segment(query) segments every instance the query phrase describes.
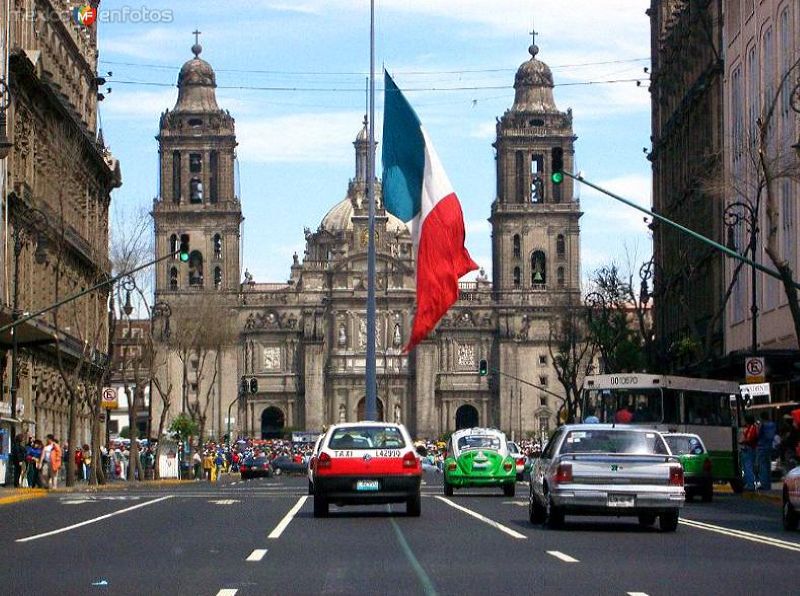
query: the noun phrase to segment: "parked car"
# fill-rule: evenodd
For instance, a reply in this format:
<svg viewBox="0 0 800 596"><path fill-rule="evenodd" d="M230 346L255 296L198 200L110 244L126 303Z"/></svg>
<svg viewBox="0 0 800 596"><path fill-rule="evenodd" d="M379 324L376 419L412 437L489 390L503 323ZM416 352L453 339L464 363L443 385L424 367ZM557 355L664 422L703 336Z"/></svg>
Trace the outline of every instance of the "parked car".
<svg viewBox="0 0 800 596"><path fill-rule="evenodd" d="M697 434L681 433L662 433L672 454L678 457L684 471L684 482L686 499L690 500L696 495L700 495L704 502L711 502L713 498L712 460L701 438Z"/></svg>
<svg viewBox="0 0 800 596"><path fill-rule="evenodd" d="M565 515L604 515L637 517L641 526L651 526L658 516L660 530L672 532L677 529L680 508L684 505L685 498L683 469L676 457L672 456L661 434L653 430L622 425L596 424L563 425L554 434L532 468L529 497L529 518L532 523L544 523L554 529L564 524Z"/></svg>
<svg viewBox="0 0 800 596"><path fill-rule="evenodd" d="M789 471L784 478L783 489L783 511L782 515L784 528L788 530L797 530L800 519L800 465Z"/></svg>
<svg viewBox="0 0 800 596"><path fill-rule="evenodd" d="M244 480L256 477L270 477L272 474L272 470L269 459L265 456L246 457L240 466L240 471L241 479Z"/></svg>
<svg viewBox="0 0 800 596"><path fill-rule="evenodd" d="M314 495L313 474L314 464L319 453L319 449L325 435L324 434L320 434L316 441L307 465L308 489L308 495Z"/></svg>
<svg viewBox="0 0 800 596"><path fill-rule="evenodd" d="M285 455L281 455L273 459L271 463L274 475L287 474L303 474L307 473L307 464L295 461L293 458Z"/></svg>
<svg viewBox="0 0 800 596"><path fill-rule="evenodd" d="M366 504L405 503L407 515L416 517L421 514L421 489L422 467L407 429L402 424L379 422L359 422L332 425L320 443L318 455L314 458L312 474L314 509L314 517L328 516L330 503L339 505Z"/></svg>
<svg viewBox="0 0 800 596"><path fill-rule="evenodd" d="M509 441L508 443L509 455L514 458L516 465L516 479L519 481L523 480L525 472L530 471L530 463L526 455L522 453L517 444L514 442Z"/></svg>
<svg viewBox="0 0 800 596"><path fill-rule="evenodd" d="M443 488L445 496L453 496L454 488L473 487L502 487L504 496L511 497L515 494L517 463L514 458L510 455L506 435L497 429L483 428L471 428L455 431L447 442L443 471Z"/></svg>

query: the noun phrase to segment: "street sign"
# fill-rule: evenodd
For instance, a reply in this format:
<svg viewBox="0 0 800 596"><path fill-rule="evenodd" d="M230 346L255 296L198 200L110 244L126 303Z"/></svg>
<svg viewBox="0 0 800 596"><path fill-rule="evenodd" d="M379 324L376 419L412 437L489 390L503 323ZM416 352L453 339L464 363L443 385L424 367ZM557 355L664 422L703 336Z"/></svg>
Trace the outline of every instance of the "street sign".
<svg viewBox="0 0 800 596"><path fill-rule="evenodd" d="M109 387L104 387L102 393L102 407L105 409L118 409L117 392L115 388Z"/></svg>
<svg viewBox="0 0 800 596"><path fill-rule="evenodd" d="M751 384L760 383L764 383L765 379L764 371L765 369L765 362L763 357L747 357L745 360L745 371L746 383Z"/></svg>
<svg viewBox="0 0 800 596"><path fill-rule="evenodd" d="M760 383L758 384L744 384L739 386L741 395L744 403L744 407L748 408L755 404L756 401L763 404L765 400L756 400L753 398L766 397L766 402L771 402L770 383Z"/></svg>

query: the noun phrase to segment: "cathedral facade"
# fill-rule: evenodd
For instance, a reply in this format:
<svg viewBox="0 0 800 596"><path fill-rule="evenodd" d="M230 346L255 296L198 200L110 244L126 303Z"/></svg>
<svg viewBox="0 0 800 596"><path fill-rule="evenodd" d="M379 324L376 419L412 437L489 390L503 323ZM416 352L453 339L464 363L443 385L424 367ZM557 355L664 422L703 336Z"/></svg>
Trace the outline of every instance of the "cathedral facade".
<svg viewBox="0 0 800 596"><path fill-rule="evenodd" d="M240 230L243 204L234 192L235 131L233 117L216 104L214 71L194 46L195 57L184 65L178 79L179 97L176 106L162 115L160 131L161 191L153 206L157 257L175 251L181 238L188 235L192 251L186 264L176 258L160 265L156 277L156 302L169 304L171 311L193 309L201 313L203 301L214 300L221 315L232 320L232 340L213 354L214 373L203 372L197 359L181 358L169 338L163 340L167 356L160 384L183 388L183 394L208 397L207 433L212 436L226 434L229 423L233 434L267 438L290 429L316 431L331 423L363 419L365 403L367 259L368 229L367 179L368 127L366 119L354 142L355 171L342 201L332 206L316 229L305 228L305 254L294 257L287 282L255 283L247 272L240 284ZM416 437L435 437L463 426L496 426L516 436L547 432L553 425L560 402L552 394L561 394L548 346L550 326L558 309L580 297L579 204L574 200L571 178L556 186L550 182L551 148L562 147L566 170L573 170L572 111L560 112L554 102L552 74L534 46L516 74L514 104L496 123L497 194L487 211L492 228L493 280L481 272L475 281L461 282L460 298L425 341L408 354L403 353L414 316L415 280L412 240L406 225L383 209L379 181L376 185L377 317L376 358L379 418L405 423ZM169 418L180 412L186 400L172 399ZM490 375L479 376L478 367L481 359L489 361ZM159 415L157 399L153 401L153 419Z"/></svg>

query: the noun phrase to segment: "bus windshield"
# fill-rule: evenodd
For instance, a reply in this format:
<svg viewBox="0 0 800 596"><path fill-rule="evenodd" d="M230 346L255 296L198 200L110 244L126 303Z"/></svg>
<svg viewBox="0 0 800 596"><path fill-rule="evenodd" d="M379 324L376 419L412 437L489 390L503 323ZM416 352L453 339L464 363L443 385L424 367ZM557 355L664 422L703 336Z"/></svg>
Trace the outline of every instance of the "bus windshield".
<svg viewBox="0 0 800 596"><path fill-rule="evenodd" d="M660 387L652 388L636 388L628 389L622 388L590 390L584 392L583 417L584 421L593 416L600 422L635 423L652 423L661 422L663 417L663 397Z"/></svg>

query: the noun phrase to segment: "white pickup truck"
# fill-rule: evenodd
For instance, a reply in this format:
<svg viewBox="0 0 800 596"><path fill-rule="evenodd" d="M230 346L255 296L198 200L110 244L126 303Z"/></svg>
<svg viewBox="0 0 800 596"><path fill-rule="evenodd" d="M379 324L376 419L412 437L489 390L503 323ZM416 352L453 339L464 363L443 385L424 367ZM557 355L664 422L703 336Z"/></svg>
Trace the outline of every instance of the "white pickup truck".
<svg viewBox="0 0 800 596"><path fill-rule="evenodd" d="M678 459L672 456L662 436L657 431L618 424L581 424L563 426L557 430L532 468L529 499L529 515L531 523L544 523L554 528L562 525L566 514L577 515L637 516L641 526L651 526L658 516L661 531L676 531L680 510L685 501L683 469Z"/></svg>

